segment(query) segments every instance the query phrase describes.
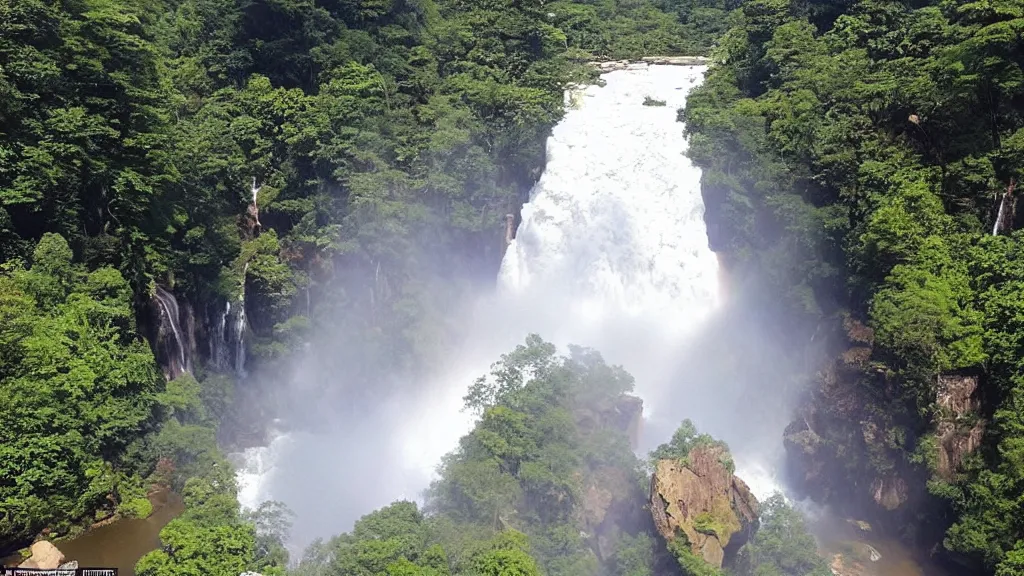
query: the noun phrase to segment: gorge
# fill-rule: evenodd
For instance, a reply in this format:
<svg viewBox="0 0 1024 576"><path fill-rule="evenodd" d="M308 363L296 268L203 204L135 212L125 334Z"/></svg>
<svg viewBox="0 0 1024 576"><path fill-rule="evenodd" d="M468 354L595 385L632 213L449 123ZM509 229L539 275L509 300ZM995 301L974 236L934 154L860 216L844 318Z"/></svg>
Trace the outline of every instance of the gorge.
<svg viewBox="0 0 1024 576"><path fill-rule="evenodd" d="M827 550L849 557L831 566L834 572L941 573L922 557L957 575L1012 576L1024 573L1024 311L1020 186L1024 173L1024 19L1014 1L543 0L0 0L0 556L76 539L82 547L136 533L117 560L127 572L139 552L138 576L291 576L520 574L642 576L669 574L828 574L792 501L763 495L787 486ZM159 509L159 494L179 494L181 504Z"/></svg>
<svg viewBox="0 0 1024 576"><path fill-rule="evenodd" d="M727 441L736 458L739 473L763 499L779 487L774 476L791 399L786 397L786 375L766 362L758 365L759 378L746 378L727 368L740 352L756 363L755 353L767 357L769 347L720 303L718 263L706 244L699 172L686 157L686 143L675 117L690 91L701 82L706 67L638 64L602 75L601 84L572 89L566 95L568 112L547 141L547 165L522 212L522 221L502 263L495 294L484 294L467 312L462 344L448 355L456 359L419 390L402 389L375 404L339 412L329 432L281 431L268 447L246 449L239 472L240 502L253 509L263 499L281 500L297 513L293 544L300 548L316 537L347 529L357 518L399 497L417 499L442 458L472 426L461 407L467 388L501 354L534 332L563 347L569 343L591 347L635 376L646 414L638 448L644 453L668 438L683 418L692 418L700 429ZM315 358L308 360L303 373L318 370ZM665 101L665 106L644 105L647 98Z"/></svg>

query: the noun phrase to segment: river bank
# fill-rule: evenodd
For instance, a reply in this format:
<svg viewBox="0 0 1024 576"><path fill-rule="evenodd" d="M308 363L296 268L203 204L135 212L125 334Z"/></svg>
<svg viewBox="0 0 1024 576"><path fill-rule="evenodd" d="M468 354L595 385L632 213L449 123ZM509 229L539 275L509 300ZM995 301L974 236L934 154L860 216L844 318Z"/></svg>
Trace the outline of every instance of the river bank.
<svg viewBox="0 0 1024 576"><path fill-rule="evenodd" d="M150 499L154 512L145 518L124 518L92 528L77 536L64 540L57 540L53 542L64 555L66 561L77 561L80 566L91 567L117 568L119 576L134 576L134 566L145 554L160 547L159 534L163 527L183 512L184 506L181 496L168 490L152 494ZM14 555L1 560L4 567L15 567L26 559L20 555Z"/></svg>

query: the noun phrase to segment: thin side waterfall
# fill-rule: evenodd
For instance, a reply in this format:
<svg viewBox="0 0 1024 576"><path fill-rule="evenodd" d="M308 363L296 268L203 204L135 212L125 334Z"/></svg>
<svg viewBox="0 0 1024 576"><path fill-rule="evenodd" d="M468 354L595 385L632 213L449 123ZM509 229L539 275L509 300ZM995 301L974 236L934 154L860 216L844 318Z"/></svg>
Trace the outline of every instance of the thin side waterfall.
<svg viewBox="0 0 1024 576"><path fill-rule="evenodd" d="M356 518L398 498L418 499L440 460L473 425L469 414L461 411L463 395L476 377L486 373L492 362L534 332L560 346L571 343L597 348L610 362L621 364L635 376L646 416L640 450L644 452L667 440L683 418L691 417L700 428L729 442L735 451L738 471L761 498L776 488L766 450L780 448L785 416L755 428L753 412L764 411L750 391L701 367L701 363L726 362L696 346L708 339L708 328L720 312L717 259L708 247L699 172L685 155L687 145L676 116L690 90L702 81L705 67L637 65L602 75L605 85L571 90L566 96L569 110L547 141L547 167L522 211L522 222L506 251L494 294L485 294L467 315L461 346L445 355L449 362L436 374L423 376L405 390L341 422L331 433L283 432L269 446L246 451L239 474L241 504L252 508L264 499L281 499L297 513L292 543L299 548L317 537L348 530ZM665 106L645 105L645 101L665 101ZM764 438L766 449L750 439Z"/></svg>
<svg viewBox="0 0 1024 576"><path fill-rule="evenodd" d="M996 237L999 233L1000 227L1004 218L1005 209L1006 201L1005 197L1000 199L998 212L997 217L993 225L992 235Z"/></svg>
<svg viewBox="0 0 1024 576"><path fill-rule="evenodd" d="M225 302L224 310L219 314L215 329L215 336L211 340L211 344L213 348L212 356L217 368L223 370L227 368L230 364L230 353L228 347L228 338L226 334L227 328L227 322L231 312L231 302Z"/></svg>
<svg viewBox="0 0 1024 576"><path fill-rule="evenodd" d="M1013 221L1016 209L1016 198L1015 193L1016 183L1016 179L1011 179L1005 192L998 196L999 206L996 220L993 226L992 236L996 236L1003 232L1007 232L1012 231L1014 222Z"/></svg>
<svg viewBox="0 0 1024 576"><path fill-rule="evenodd" d="M180 310L176 299L172 293L157 285L155 294L155 298L160 310L160 330L170 336L168 366L168 378L175 378L186 372L191 372L191 364L189 356L189 351L180 326Z"/></svg>
<svg viewBox="0 0 1024 576"><path fill-rule="evenodd" d="M245 368L246 354L245 342L246 318L246 294L245 285L248 266L247 262L244 267L241 284L240 299L236 308L237 313L233 327L233 339L235 343L235 374L243 378L246 374ZM254 198L256 193L254 190Z"/></svg>

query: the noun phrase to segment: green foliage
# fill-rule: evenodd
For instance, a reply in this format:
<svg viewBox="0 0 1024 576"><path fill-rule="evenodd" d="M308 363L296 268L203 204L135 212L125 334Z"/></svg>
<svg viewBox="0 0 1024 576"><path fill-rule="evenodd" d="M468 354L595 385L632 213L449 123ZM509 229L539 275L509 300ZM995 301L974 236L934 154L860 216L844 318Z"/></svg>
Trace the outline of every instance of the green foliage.
<svg viewBox="0 0 1024 576"><path fill-rule="evenodd" d="M695 530L702 533L716 536L720 535L724 536L731 533L726 531L716 520L713 514L709 512L705 512L697 515L693 520L693 526Z"/></svg>
<svg viewBox="0 0 1024 576"><path fill-rule="evenodd" d="M118 513L127 518L144 518L149 516L153 511L152 505L146 497L142 497L122 502L117 509Z"/></svg>
<svg viewBox="0 0 1024 576"><path fill-rule="evenodd" d="M1017 330L1019 311L1015 253L1019 235L992 237L1001 196L1019 182L1022 118L1013 104L1024 89L1018 59L1021 44L1014 33L1024 22L1016 7L962 2L883 3L863 0L843 3L748 1L734 11L706 82L693 93L681 117L691 138L690 154L703 171L702 185L711 244L730 264L733 278L757 277L758 293L744 295L768 310L788 329L808 336L841 331L844 318L855 318L874 331L852 344L870 348L870 356L824 378L822 388L849 390L850 405L838 406L823 392L815 400L827 414L819 453L832 453L838 462L833 492L872 505L870 494L855 487L882 474L898 474L920 498L919 526L922 533L952 522L945 546L993 571L1024 537L1023 527L1001 520L1019 501L1021 490L1009 448L1021 437L1010 419L1021 368ZM931 438L941 418L962 432L985 414L997 415L978 449L949 478L929 480L932 493L951 500L955 514L924 496L924 480L936 469ZM937 408L938 376L951 373L978 376L978 414L945 415ZM877 439L866 441L861 422L879 423Z"/></svg>
<svg viewBox="0 0 1024 576"><path fill-rule="evenodd" d="M123 455L131 439L153 427L160 380L152 354L136 333L127 281L114 269L102 268L90 273L71 260L71 251L62 237L53 234L45 236L35 251L36 261L29 269L12 264L0 276L0 394L5 400L0 408L0 477L7 479L0 483L0 539L7 541L27 540L47 524L65 530L69 522L93 514L118 482L110 465ZM139 504L128 508L138 512Z"/></svg>
<svg viewBox="0 0 1024 576"><path fill-rule="evenodd" d="M605 490L625 507L643 515L639 463L630 450L626 430L618 429L616 406L633 387L633 379L619 367L608 366L595 351L571 346L567 356L558 355L555 347L534 334L493 365L490 374L477 380L466 397L466 407L481 415L474 429L460 441L458 449L444 458L437 479L426 494L426 516L411 503L397 502L359 520L352 531L308 550L296 573L314 575L409 573L418 568L425 574L553 575L590 574L603 569L584 530L606 530L623 544L607 563L609 570L619 566L623 574L641 574L654 565L653 544L638 516L608 510L602 527L582 523L587 490Z"/></svg>
<svg viewBox="0 0 1024 576"><path fill-rule="evenodd" d="M274 501L264 501L256 510L244 511L243 518L255 526L255 545L254 556L256 570L262 572L281 568L287 565L289 556L285 543L292 525L292 519L294 515L283 503Z"/></svg>
<svg viewBox="0 0 1024 576"><path fill-rule="evenodd" d="M680 425L669 442L658 446L649 456L652 467L659 460L667 459L687 462L689 454L694 448L706 446L715 446L723 448L722 463L730 473L735 473L735 465L725 443L715 439L707 434L699 433L691 420L685 419Z"/></svg>
<svg viewBox="0 0 1024 576"><path fill-rule="evenodd" d="M800 513L786 502L784 497L777 493L761 504L760 527L752 539L741 550L734 569L737 576L828 576L831 572L822 558L818 556L816 542L807 529Z"/></svg>
<svg viewBox="0 0 1024 576"><path fill-rule="evenodd" d="M326 543L315 543L307 552L295 573L299 575L328 574L375 575L380 574L427 574L434 575L449 574L448 563L443 550L430 542L429 526L413 502L397 502L370 514L357 521L351 533L339 535Z"/></svg>
<svg viewBox="0 0 1024 576"><path fill-rule="evenodd" d="M634 536L626 535L620 539L614 555L614 573L620 576L653 576L655 563L655 545L653 536L644 533L640 533Z"/></svg>
<svg viewBox="0 0 1024 576"><path fill-rule="evenodd" d="M615 413L634 380L619 367L606 365L597 352L571 345L567 356L559 356L555 347L533 334L492 366L490 374L477 379L466 398L466 407L481 414L474 428L442 462L438 478L427 493L423 512L412 502L396 502L361 518L351 532L311 545L292 574L298 576L421 574L435 576L608 574L614 576L647 576L678 571L694 576L720 576L724 574L693 553L684 535L665 544L654 530L646 504L649 479L639 474L641 462L633 455ZM779 494L763 504L761 530L741 551L736 568L738 576L821 575L825 567L799 513ZM671 440L657 450L665 458L683 458L693 447L725 445L700 432L687 419ZM722 534L736 530L722 525L712 514L700 514L695 520L696 529ZM597 558L597 541L604 557Z"/></svg>
<svg viewBox="0 0 1024 576"><path fill-rule="evenodd" d="M119 501L116 511L124 517L131 518L146 518L152 513L153 508L147 496L147 491L141 480L138 476L130 476L121 480L116 487L117 497Z"/></svg>
<svg viewBox="0 0 1024 576"><path fill-rule="evenodd" d="M243 514L239 507L233 467L221 458L203 466L195 468L181 490L186 508L184 513L161 530L160 536L162 547L144 556L136 565L135 572L141 576L175 576L195 574L208 574L225 576L258 570L265 574L282 575L288 559L283 543L290 525L290 512L279 503L273 502L264 503L258 510Z"/></svg>
<svg viewBox="0 0 1024 576"><path fill-rule="evenodd" d="M496 265L505 213L515 213L544 163L544 138L563 113L563 91L569 83L593 78L578 63L589 58L704 51L710 46L716 5L656 6L648 0L550 3L477 0L326 2L291 0L222 1L0 0L0 397L0 542L27 540L46 525L61 530L107 506L122 477L136 483L162 460L174 463L176 487L224 465L213 432L232 401L231 382L202 369L164 384L136 325L159 283L200 314L245 300L250 361L272 379L311 331L344 327L342 338L323 338L356 387L372 391L387 371L412 369L447 337L445 317L465 296L465 287ZM214 542L260 564L262 551L236 517L201 528L180 520L167 534L177 548L148 560L144 570L161 574L193 571ZM532 491L553 482L543 464L528 463L523 473ZM144 500L136 495L116 501L123 514L145 515ZM210 570L228 573L245 563L225 559ZM516 424L494 413L495 432ZM565 414L549 425L565 427Z"/></svg>
<svg viewBox="0 0 1024 576"><path fill-rule="evenodd" d="M632 379L619 368L608 367L595 352L573 347L568 357L555 356L555 347L534 335L492 367L491 375L477 380L466 399L467 407L483 412L475 429L460 441L460 448L443 460L441 479L432 486L428 502L432 511L450 516L457 521L495 527L514 525L530 536L536 556L547 571L559 571L557 567L585 561L590 554L577 529L570 528L582 495L581 477L603 466L625 464L625 473L635 474L636 461L629 453L628 443L611 444L620 452L594 450L590 439L601 430L581 429L577 422L580 410L595 410L632 389Z"/></svg>
<svg viewBox="0 0 1024 576"><path fill-rule="evenodd" d="M714 567L692 552L689 545L685 538L677 538L668 543L669 551L674 555L682 572L686 576L724 576L725 573L721 570Z"/></svg>

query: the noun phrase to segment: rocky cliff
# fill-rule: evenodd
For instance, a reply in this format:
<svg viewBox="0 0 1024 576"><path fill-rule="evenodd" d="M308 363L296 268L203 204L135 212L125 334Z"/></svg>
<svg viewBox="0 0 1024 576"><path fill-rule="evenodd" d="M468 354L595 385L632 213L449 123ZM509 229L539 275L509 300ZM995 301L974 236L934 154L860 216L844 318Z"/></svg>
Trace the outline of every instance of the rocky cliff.
<svg viewBox="0 0 1024 576"><path fill-rule="evenodd" d="M582 484L583 491L578 520L596 557L603 562L610 559L610 553L624 532L634 532L644 523L643 501L645 496L636 476L637 470L606 464L593 467L589 466L579 472L578 477ZM586 408L576 408L574 415L578 427L585 434L599 433L602 429L611 429L628 436L631 448L635 449L640 423L642 419L643 403L641 399L630 395L622 395L617 398Z"/></svg>
<svg viewBox="0 0 1024 576"><path fill-rule="evenodd" d="M717 569L728 562L757 529L759 509L758 502L744 482L732 473L728 451L721 445L695 446L683 460L665 459L659 460L651 479L650 508L658 533L669 543L683 539L693 553Z"/></svg>
<svg viewBox="0 0 1024 576"><path fill-rule="evenodd" d="M899 382L874 356L874 333L870 328L848 316L837 339L839 352L813 383L811 393L797 411L797 417L785 430L788 482L794 490L820 503L831 505L843 515L866 518L887 532L915 523L915 515L934 506L925 487L930 477L951 481L964 458L978 448L985 429L985 420L979 417L978 377L961 374L937 374L930 422L923 423L901 395ZM918 546L930 546L942 533L931 534L927 529L909 539Z"/></svg>

